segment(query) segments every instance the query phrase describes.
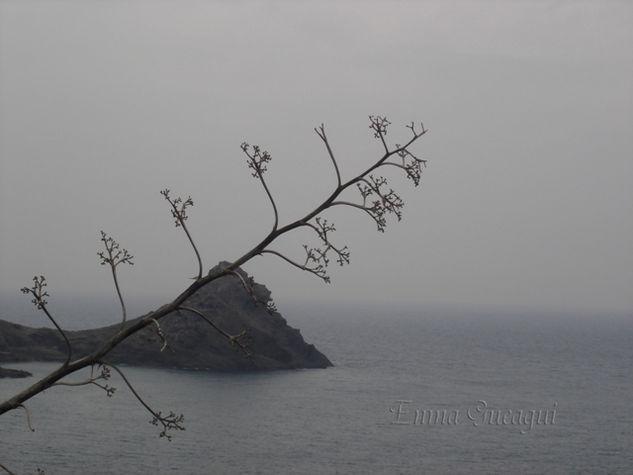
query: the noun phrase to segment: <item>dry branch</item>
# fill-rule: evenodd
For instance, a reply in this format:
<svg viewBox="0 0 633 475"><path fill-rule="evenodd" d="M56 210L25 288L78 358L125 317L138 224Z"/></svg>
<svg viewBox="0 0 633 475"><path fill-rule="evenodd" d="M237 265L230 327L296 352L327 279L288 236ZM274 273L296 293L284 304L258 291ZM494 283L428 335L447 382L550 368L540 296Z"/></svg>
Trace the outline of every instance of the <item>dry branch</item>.
<svg viewBox="0 0 633 475"><path fill-rule="evenodd" d="M322 217L323 212L335 206L344 205L363 210L376 222L379 231L384 231L386 224L385 215L394 214L400 221L404 203L392 188L388 188L387 179L374 173L379 167L388 166L403 170L408 178L417 186L426 160L418 158L408 148L428 131L423 126L419 129L412 123L406 127L413 133L407 143L390 148L386 139L389 121L382 116L370 116L370 128L384 149L383 155L358 175L344 182L323 125L314 130L325 145L337 177L337 183L330 195L303 217L280 227L277 206L263 177L271 158L270 154L259 147L243 143L241 147L248 158L248 165L253 175L261 182L273 208L274 222L272 229L261 241L228 266L203 276L203 266L199 251L186 225L188 207L193 206L193 199L171 198L169 188L160 192L169 203L176 227L182 227L195 253L198 265L198 273L193 282L169 303L134 321L127 321L127 313L118 282L117 266L122 263L132 264L132 256L102 231L101 237L106 249L98 253L103 265L108 264L111 268L116 289L122 308L123 317L120 330L87 355L74 360L70 341L46 307L46 282L43 276L34 277L32 287L21 290L34 296L33 303L47 315L67 344L67 356L64 364L12 397L0 403L0 414L21 407L27 411L27 419L30 427L30 416L24 402L55 385L78 386L95 384L111 396L114 389L97 381L109 379L109 372L103 373L109 367L119 373L136 398L153 416L151 423L162 426L161 436L170 439L169 430L183 430L183 416L172 413L165 415L152 409L140 396L120 369L104 361L105 356L122 342L147 326L154 325L163 344L161 351L166 347L167 341L162 333L159 322L167 315L182 310L194 313L205 320L232 344L250 354L249 334L245 331L234 336L216 325L213 320L185 303L194 293L214 280L232 275L238 275L245 289L257 302L274 311L274 304L256 299L252 288L235 270L256 256L272 254L282 258L293 266L313 274L327 282L331 281L326 271L331 254L339 265L350 263L348 246L338 247L329 238L335 227ZM310 247L304 243L305 259L302 264L269 247L279 237L304 226L312 229L321 242L321 247ZM63 381L62 379L88 366L104 368L100 374L76 383ZM344 193L355 188L361 193L361 202L341 198Z"/></svg>

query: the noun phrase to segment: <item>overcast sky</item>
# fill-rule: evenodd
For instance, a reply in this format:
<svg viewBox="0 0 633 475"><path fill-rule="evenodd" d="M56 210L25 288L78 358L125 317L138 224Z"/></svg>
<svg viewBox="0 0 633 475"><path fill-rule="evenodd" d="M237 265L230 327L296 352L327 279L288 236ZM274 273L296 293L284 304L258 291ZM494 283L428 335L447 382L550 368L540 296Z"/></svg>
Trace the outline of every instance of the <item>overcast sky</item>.
<svg viewBox="0 0 633 475"><path fill-rule="evenodd" d="M135 266L119 269L124 294L160 294L159 304L183 290L197 267L184 235L175 227L159 191L165 187L195 200L188 222L208 268L223 260L235 260L269 232L273 215L262 188L251 176L239 146L243 140L260 144L274 156L267 177L284 222L303 215L333 190L335 174L313 127L324 122L343 174L348 178L379 157L381 148L368 131L368 114L385 114L393 123L388 139L400 144L408 135L405 124L422 121L429 131L413 149L430 162L419 189L396 173L389 182L406 200L403 222L391 222L383 236L363 213L348 208L329 215L337 226L336 242L351 247L351 266L332 269L330 286L269 256L256 258L244 268L271 289L277 301L326 300L401 301L460 305L633 312L633 3L627 1L477 2L372 2L52 1L0 0L0 291L16 291L37 274L46 274L51 292L111 292L109 270L98 265L99 230L106 230L135 255ZM300 259L307 235L291 235L273 247Z"/></svg>

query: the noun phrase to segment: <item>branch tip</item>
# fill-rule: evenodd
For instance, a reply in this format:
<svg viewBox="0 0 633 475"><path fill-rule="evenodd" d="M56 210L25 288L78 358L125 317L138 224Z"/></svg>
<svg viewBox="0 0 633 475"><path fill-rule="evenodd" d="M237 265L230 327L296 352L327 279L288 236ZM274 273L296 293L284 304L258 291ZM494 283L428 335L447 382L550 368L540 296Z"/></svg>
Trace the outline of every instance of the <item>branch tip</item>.
<svg viewBox="0 0 633 475"><path fill-rule="evenodd" d="M187 208L194 205L191 195L185 201L181 197L171 198L169 189L165 188L159 192L171 206L171 212L176 227L182 227L194 251L198 265L198 273L195 279L197 281L202 278L203 270L203 266L201 257L196 245L185 223L188 218L187 212Z"/></svg>

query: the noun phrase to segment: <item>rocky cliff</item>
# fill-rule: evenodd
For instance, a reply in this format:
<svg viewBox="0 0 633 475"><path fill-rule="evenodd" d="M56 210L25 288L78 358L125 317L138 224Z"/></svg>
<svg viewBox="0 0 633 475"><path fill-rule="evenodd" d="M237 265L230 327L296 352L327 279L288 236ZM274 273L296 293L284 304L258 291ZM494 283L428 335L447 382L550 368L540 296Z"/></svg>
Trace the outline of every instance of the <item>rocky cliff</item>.
<svg viewBox="0 0 633 475"><path fill-rule="evenodd" d="M122 343L107 356L107 362L143 366L224 371L244 371L301 368L322 368L331 366L331 362L312 345L306 343L298 330L288 326L285 319L277 312L270 313L247 293L236 276L228 276L212 282L190 297L185 304L201 311L217 325L232 334L240 333L245 327L252 338L252 358L248 358L200 317L189 312L176 312L164 317L159 323L169 346L161 351L162 344L154 326L147 327ZM24 361L64 361L67 347L58 332L52 329L32 328L0 320L0 363ZM73 345L73 359L87 354L119 329L119 323L112 326L89 330L66 332ZM270 298L270 293L264 285L253 283L253 292L260 301L267 302ZM248 275L240 269L239 274L248 282Z"/></svg>

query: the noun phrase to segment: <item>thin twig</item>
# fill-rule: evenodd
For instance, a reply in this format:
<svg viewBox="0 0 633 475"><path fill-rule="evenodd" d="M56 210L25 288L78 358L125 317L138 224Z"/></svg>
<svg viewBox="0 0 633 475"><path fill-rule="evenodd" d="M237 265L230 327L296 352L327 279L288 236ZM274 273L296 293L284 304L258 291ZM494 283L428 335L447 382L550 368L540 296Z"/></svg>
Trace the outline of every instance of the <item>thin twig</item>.
<svg viewBox="0 0 633 475"><path fill-rule="evenodd" d="M203 270L203 266L201 257L196 245L187 227L185 222L188 218L186 211L187 207L193 206L193 200L189 196L187 200L182 201L182 198L178 197L172 200L169 189L165 189L160 192L168 202L172 208L172 215L175 219L175 223L176 227L181 226L185 232L188 239L195 253L198 264L198 273L195 280L199 280L202 278Z"/></svg>
<svg viewBox="0 0 633 475"><path fill-rule="evenodd" d="M332 206L337 206L342 205L357 208L367 213L376 223L379 231L384 230L384 223L372 213L370 208L366 207L366 206L351 202L345 201L337 201L332 203Z"/></svg>
<svg viewBox="0 0 633 475"><path fill-rule="evenodd" d="M29 428L32 432L35 432L35 430L31 422L31 417L30 412L28 408L25 404L19 404L19 407L23 408L26 414L27 420L27 424Z"/></svg>
<svg viewBox="0 0 633 475"><path fill-rule="evenodd" d="M274 304L270 305L270 300L266 302L261 300L255 293L253 286L248 284L244 278L236 271L230 271L230 274L236 276L239 280L244 290L246 291L256 304L264 305L269 312L273 310Z"/></svg>
<svg viewBox="0 0 633 475"><path fill-rule="evenodd" d="M64 339L67 349L67 355L65 360L64 365L68 365L72 357L72 347L70 341L65 333L57 323L56 321L49 312L45 305L42 305L41 309L44 311L47 316L53 323L58 331Z"/></svg>
<svg viewBox="0 0 633 475"><path fill-rule="evenodd" d="M274 222L272 230L273 232L277 230L279 221L278 209L274 199L263 176L267 169L267 164L272 160L270 155L266 150L262 151L258 145L251 146L249 143L243 142L240 147L248 158L248 165L253 171L251 176L258 178L262 185L272 206L274 215Z"/></svg>
<svg viewBox="0 0 633 475"><path fill-rule="evenodd" d="M198 263L198 272L197 279L201 279L203 271L203 266L201 257L196 245L188 229L184 223L183 221L182 225L183 229L185 232L189 241L191 244L195 253Z"/></svg>
<svg viewBox="0 0 633 475"><path fill-rule="evenodd" d="M163 416L161 412L156 412L139 394L122 371L116 365L102 361L101 364L113 368L119 374L135 397L147 410L153 417L151 423L155 425L159 423L163 426L163 430L160 434L160 437L165 437L170 441L172 436L167 434L167 431L172 429L185 430L184 426L182 424L184 418L183 414L177 415L172 412L167 416Z"/></svg>
<svg viewBox="0 0 633 475"><path fill-rule="evenodd" d="M279 218L278 213L277 206L267 185L267 184L262 175L259 175L260 182L261 182L272 206L274 214L274 219L273 230L276 230L278 226Z"/></svg>
<svg viewBox="0 0 633 475"><path fill-rule="evenodd" d="M341 186L341 177L337 162L326 135L324 127L324 124L320 124L322 125L317 129L316 127L314 130L324 143L326 147L329 156L333 164L336 173L337 179L337 186Z"/></svg>
<svg viewBox="0 0 633 475"><path fill-rule="evenodd" d="M312 268L306 265L310 258L308 254L306 261L303 265L296 262L279 252L271 249L263 249L260 254L264 254L266 253L276 255L295 267L301 270L309 272L313 274L322 279L325 283L330 283L331 281L330 277L325 274L323 269L318 267L316 268Z"/></svg>
<svg viewBox="0 0 633 475"><path fill-rule="evenodd" d="M47 285L46 278L42 275L33 277L33 285L31 288L25 287L21 289L21 293L30 293L33 297L32 302L36 307L44 312L48 319L52 322L59 333L60 333L64 340L67 348L67 355L63 366L68 366L69 363L72 357L72 347L70 341L65 333L55 319L48 310L46 306L48 302L45 297L49 296L48 292L44 289Z"/></svg>
<svg viewBox="0 0 633 475"><path fill-rule="evenodd" d="M101 241L103 241L107 254L100 250L97 254L101 261L101 265L107 264L110 266L117 294L122 310L122 326L127 321L127 312L126 307L119 284L116 269L119 264L126 263L130 265L134 265L133 260L132 262L133 256L125 249L120 249L120 245L113 238L109 236L103 231L101 231Z"/></svg>
<svg viewBox="0 0 633 475"><path fill-rule="evenodd" d="M186 306L180 306L177 310L184 310L193 313L201 318L206 322L214 329L227 339L231 344L240 348L249 358L252 356L252 352L249 343L245 344L242 343L242 339L249 341L250 337L249 333L244 329L240 334L232 335L220 327L214 322L200 311L192 307Z"/></svg>
<svg viewBox="0 0 633 475"><path fill-rule="evenodd" d="M151 321L155 324L157 333L163 344L159 352L163 352L164 350L168 345L167 341L157 320L152 318Z"/></svg>
<svg viewBox="0 0 633 475"><path fill-rule="evenodd" d="M101 366L102 368L101 372L98 376L94 376L94 364L91 370L91 375L88 379L81 381L72 382L62 381L57 381L50 386L65 386L76 387L90 385L94 385L105 391L108 397L112 397L117 388L107 385L103 385L96 382L99 380L109 380L111 376L109 368L105 366Z"/></svg>
<svg viewBox="0 0 633 475"><path fill-rule="evenodd" d="M10 475L15 475L15 473L13 472L4 465L0 463L0 469L2 469Z"/></svg>

